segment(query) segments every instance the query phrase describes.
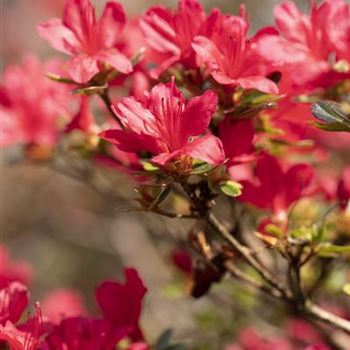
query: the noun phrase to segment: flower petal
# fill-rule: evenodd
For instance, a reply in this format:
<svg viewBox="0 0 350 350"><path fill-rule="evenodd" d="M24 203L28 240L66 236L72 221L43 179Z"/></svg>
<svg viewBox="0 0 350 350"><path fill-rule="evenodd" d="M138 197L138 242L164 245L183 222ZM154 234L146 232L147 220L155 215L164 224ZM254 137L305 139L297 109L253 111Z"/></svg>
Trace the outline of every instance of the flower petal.
<svg viewBox="0 0 350 350"><path fill-rule="evenodd" d="M89 81L93 76L99 72L97 61L95 58L84 55L77 55L70 60L68 64L68 71L73 80L79 83L85 83Z"/></svg>
<svg viewBox="0 0 350 350"><path fill-rule="evenodd" d="M215 43L209 39L205 37L201 36L196 36L193 41L192 46L197 55L197 59L200 66L203 64L207 66L210 73L222 70L221 69L222 63L222 55Z"/></svg>
<svg viewBox="0 0 350 350"><path fill-rule="evenodd" d="M98 23L100 35L100 40L104 43L104 47L109 48L113 47L115 45L126 22L126 16L122 5L113 1L109 1L106 5L103 13Z"/></svg>
<svg viewBox="0 0 350 350"><path fill-rule="evenodd" d="M154 115L139 102L132 97L128 97L122 99L117 105L113 107L116 114L121 120L126 128L131 130L141 135L141 133L155 136L158 134L155 130L155 119Z"/></svg>
<svg viewBox="0 0 350 350"><path fill-rule="evenodd" d="M247 153L251 150L252 146L253 139L255 134L255 130L252 124L252 120L232 120L231 116L227 116L219 125L219 134L221 141L222 141L226 156L232 159Z"/></svg>
<svg viewBox="0 0 350 350"><path fill-rule="evenodd" d="M12 282L6 287L0 290L0 324L4 324L8 321L15 323L19 320L24 310L28 304L28 290L25 286L18 282Z"/></svg>
<svg viewBox="0 0 350 350"><path fill-rule="evenodd" d="M260 76L248 76L250 77L246 77L237 79L237 81L238 85L239 85L245 89L255 89L260 91L263 92L271 94L278 94L278 88L276 84L271 80L267 78Z"/></svg>
<svg viewBox="0 0 350 350"><path fill-rule="evenodd" d="M145 151L150 152L156 154L160 152L160 148L155 138L148 135L142 134L138 134L132 131L125 131L114 129L116 130L107 130L100 133L99 136L106 141L116 145L122 150L126 152L136 152L134 153Z"/></svg>
<svg viewBox="0 0 350 350"><path fill-rule="evenodd" d="M212 90L207 90L200 96L195 97L191 99L186 106L184 111L181 116L181 120L180 137L185 144L191 136L196 136L204 133L206 130L217 107L218 98L216 94Z"/></svg>
<svg viewBox="0 0 350 350"><path fill-rule="evenodd" d="M96 290L96 299L105 318L111 321L118 326L122 326L131 327L134 334L130 336L135 340L139 340L141 336L138 324L141 311L142 300L147 290L138 274L136 270L128 267L125 271L125 276L126 280L124 284L112 281L104 281Z"/></svg>
<svg viewBox="0 0 350 350"><path fill-rule="evenodd" d="M186 154L191 156L192 158L201 160L213 165L221 164L224 160L225 156L222 144L219 138L212 135L207 135L196 139L188 143L180 150L182 154Z"/></svg>
<svg viewBox="0 0 350 350"><path fill-rule="evenodd" d="M74 32L78 40L83 43L87 43L90 33L91 29L95 26L96 22L95 14L95 10L90 0L68 0L65 7L64 11L63 20L63 24Z"/></svg>
<svg viewBox="0 0 350 350"><path fill-rule="evenodd" d="M280 32L287 38L292 41L300 43L306 43L307 38L305 37L306 33L305 29L305 15L299 10L294 2L290 1L286 1L274 7L274 15L277 27Z"/></svg>
<svg viewBox="0 0 350 350"><path fill-rule="evenodd" d="M133 69L131 61L122 53L116 49L111 48L113 49L104 50L100 52L97 56L100 61L110 64L111 66L120 72L126 74L130 73Z"/></svg>
<svg viewBox="0 0 350 350"><path fill-rule="evenodd" d="M168 52L176 54L180 54L180 50L176 43L175 44L176 33L173 26L173 18L171 12L166 8L161 6L157 6L152 8L147 11L145 15L140 22L140 26L144 34L147 41L152 48L160 52Z"/></svg>
<svg viewBox="0 0 350 350"><path fill-rule="evenodd" d="M39 35L44 39L54 48L59 51L69 54L73 54L77 52L80 48L80 44L75 35L71 30L64 25L60 19L55 18L48 21L39 24L37 28Z"/></svg>

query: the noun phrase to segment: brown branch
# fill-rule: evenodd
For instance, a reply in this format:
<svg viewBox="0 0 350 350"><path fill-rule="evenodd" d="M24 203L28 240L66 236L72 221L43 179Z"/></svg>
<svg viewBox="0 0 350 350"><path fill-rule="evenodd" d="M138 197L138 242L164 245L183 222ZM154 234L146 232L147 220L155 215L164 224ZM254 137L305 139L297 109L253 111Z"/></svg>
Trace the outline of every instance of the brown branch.
<svg viewBox="0 0 350 350"><path fill-rule="evenodd" d="M288 300L291 298L291 294L289 290L284 287L272 274L270 271L254 258L249 249L243 245L233 236L230 233L227 229L216 217L213 213L208 213L208 221L220 235L223 238L244 258L245 261L257 271L266 282L279 291L286 300Z"/></svg>
<svg viewBox="0 0 350 350"><path fill-rule="evenodd" d="M148 211L147 209L144 210L140 209L140 211L149 212L155 213L160 215L163 216L170 218L189 219L198 219L199 217L198 215L192 214L185 214L170 212L164 210L160 208L151 208L153 209Z"/></svg>
<svg viewBox="0 0 350 350"><path fill-rule="evenodd" d="M307 315L308 315L315 320L322 321L322 322L342 330L346 333L350 335L350 321L347 320L333 314L325 310L314 304L310 301L305 302L305 311Z"/></svg>
<svg viewBox="0 0 350 350"><path fill-rule="evenodd" d="M260 292L261 292L269 296L271 296L279 299L283 299L283 295L279 291L275 289L260 283L253 278L246 274L241 270L231 261L227 261L225 264L226 269L227 269L232 276L240 280L247 285L252 287Z"/></svg>

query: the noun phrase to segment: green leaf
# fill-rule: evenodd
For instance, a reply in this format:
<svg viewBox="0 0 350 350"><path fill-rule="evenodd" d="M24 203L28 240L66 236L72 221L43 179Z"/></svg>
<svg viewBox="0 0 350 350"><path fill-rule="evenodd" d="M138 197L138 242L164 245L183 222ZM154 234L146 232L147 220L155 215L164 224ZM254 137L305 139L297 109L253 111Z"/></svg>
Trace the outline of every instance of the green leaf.
<svg viewBox="0 0 350 350"><path fill-rule="evenodd" d="M314 125L321 129L329 131L345 131L350 132L350 116L346 113L344 111L339 103L328 101L320 101L312 105L312 112L313 116L324 123L315 123Z"/></svg>
<svg viewBox="0 0 350 350"><path fill-rule="evenodd" d="M343 293L350 297L350 283L348 283L344 285L342 291L343 289Z"/></svg>
<svg viewBox="0 0 350 350"><path fill-rule="evenodd" d="M224 181L219 184L221 191L228 196L232 197L236 197L240 195L241 195L243 186L240 183L230 180L226 181Z"/></svg>
<svg viewBox="0 0 350 350"><path fill-rule="evenodd" d="M332 243L324 243L320 245L319 244L318 254L319 256L326 257L333 257L338 255L339 254L350 254L350 245L341 246L330 244Z"/></svg>

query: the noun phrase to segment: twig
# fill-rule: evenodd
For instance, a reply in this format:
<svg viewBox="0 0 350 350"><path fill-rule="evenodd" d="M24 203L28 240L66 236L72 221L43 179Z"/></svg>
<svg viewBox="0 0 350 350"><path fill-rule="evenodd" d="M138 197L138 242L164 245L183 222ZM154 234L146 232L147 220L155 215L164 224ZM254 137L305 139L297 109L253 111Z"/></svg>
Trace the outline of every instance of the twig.
<svg viewBox="0 0 350 350"><path fill-rule="evenodd" d="M199 217L198 215L192 214L185 214L170 212L164 210L160 208L152 208L152 210L148 211L147 209L143 210L144 209L140 209L140 211L147 212L151 212L167 217L171 218L188 219L198 219Z"/></svg>
<svg viewBox="0 0 350 350"><path fill-rule="evenodd" d="M346 320L327 311L314 304L310 301L305 302L305 309L306 313L314 319L338 328L342 330L348 334L350 334L350 321Z"/></svg>
<svg viewBox="0 0 350 350"><path fill-rule="evenodd" d="M260 283L246 274L241 270L231 261L227 261L225 264L226 269L235 277L239 279L246 284L263 293L267 295L272 296L279 299L283 299L283 295L277 290Z"/></svg>
<svg viewBox="0 0 350 350"><path fill-rule="evenodd" d="M230 233L226 228L216 217L213 213L208 213L208 221L225 240L232 245L235 250L242 255L242 256L264 279L268 283L275 288L283 295L285 299L289 300L291 296L290 291L285 288L279 281L278 282L269 270L268 270L255 259L250 252L249 249L244 246L238 241Z"/></svg>

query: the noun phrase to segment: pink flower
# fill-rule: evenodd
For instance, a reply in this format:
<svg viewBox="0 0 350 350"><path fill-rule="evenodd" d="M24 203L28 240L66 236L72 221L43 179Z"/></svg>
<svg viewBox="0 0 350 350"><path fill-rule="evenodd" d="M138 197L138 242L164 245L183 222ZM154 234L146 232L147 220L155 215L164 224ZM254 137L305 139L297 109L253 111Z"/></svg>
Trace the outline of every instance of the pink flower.
<svg viewBox="0 0 350 350"><path fill-rule="evenodd" d="M22 261L13 261L10 254L8 250L5 245L0 245L1 268L0 271L0 288L4 288L11 282L17 281L26 284L30 282L33 276L33 270L31 265L26 262Z"/></svg>
<svg viewBox="0 0 350 350"><path fill-rule="evenodd" d="M348 2L341 0L329 0L324 3L323 7L326 7L327 17L327 34L330 41L330 44L335 52L338 59L346 60L350 65L350 5ZM335 22L338 25L334 25Z"/></svg>
<svg viewBox="0 0 350 350"><path fill-rule="evenodd" d="M43 348L39 347L40 339L43 332L43 322L40 308L39 304L36 304L36 309L34 317L28 320L27 323L17 328L12 322L8 321L4 326L0 325L0 341L5 341L9 346L11 350L36 350L41 349L46 350L46 347Z"/></svg>
<svg viewBox="0 0 350 350"><path fill-rule="evenodd" d="M114 1L107 2L101 17L97 22L96 17L95 10L90 0L68 0L66 4L62 20L55 18L43 23L39 24L38 29L39 34L53 47L57 50L72 56L72 58L69 63L68 71L73 80L79 83L83 83L87 82L103 68L103 64L107 64L119 71L126 74L132 72L132 63L125 55L115 48L120 34L125 24L125 14L122 5Z"/></svg>
<svg viewBox="0 0 350 350"><path fill-rule="evenodd" d="M142 340L143 336L138 324L141 311L142 300L147 290L135 269L129 268L125 270L126 281L124 285L117 282L109 281L103 282L96 290L96 298L97 302L100 307L105 318L113 323L113 325L119 328L129 328L130 336L134 341Z"/></svg>
<svg viewBox="0 0 350 350"><path fill-rule="evenodd" d="M86 310L81 297L79 293L73 290L65 289L58 289L53 291L42 301L41 306L43 314L46 317L53 323L57 324L64 318L79 316L85 315Z"/></svg>
<svg viewBox="0 0 350 350"><path fill-rule="evenodd" d="M27 306L28 302L28 290L25 286L18 282L11 282L8 286L0 290L0 324L4 325L8 321L15 323L19 320L24 310Z"/></svg>
<svg viewBox="0 0 350 350"><path fill-rule="evenodd" d="M225 159L220 139L205 133L217 106L217 97L212 91L208 90L200 96L193 98L186 104L185 99L173 82L166 84L158 84L152 89L147 107L132 98L124 98L113 108L125 127L125 131L117 130L107 130L99 134L102 138L117 145L121 149L128 152L134 152L147 151L153 154L152 161L157 164L164 165L173 160L182 156L187 156L204 161L211 164L219 164Z"/></svg>
<svg viewBox="0 0 350 350"><path fill-rule="evenodd" d="M210 37L202 36L195 36L192 46L197 55L200 66L204 65L215 80L220 84L232 86L239 86L245 89L256 89L263 92L276 94L278 91L277 85L265 76L270 73L269 68L257 53L255 49L256 38L254 37L248 40L249 23L244 19L245 11L242 7L242 17L234 16L226 16L218 14L213 32Z"/></svg>
<svg viewBox="0 0 350 350"><path fill-rule="evenodd" d="M335 61L342 59L348 59L350 55L349 45L350 41L350 6L341 0L327 0L318 5L314 1L311 7L310 14L306 15L301 12L292 1L286 1L281 4L276 6L274 12L277 32L270 31L260 37L257 45L259 53L264 57L275 64L284 67L291 76L295 84L302 86L307 84L311 88L320 84L324 85L337 79L344 79L344 75L333 72L329 57L332 52L335 53ZM338 26L333 26L335 22Z"/></svg>
<svg viewBox="0 0 350 350"><path fill-rule="evenodd" d="M32 144L46 146L53 146L57 141L59 133L59 129L58 122L60 117L67 116L67 104L70 98L66 86L55 83L44 76L47 71L57 70L59 63L53 60L42 63L39 62L38 58L33 55L27 55L23 60L22 64L18 66L14 65L9 67L5 70L0 101L2 108L1 146L5 146L17 143Z"/></svg>
<svg viewBox="0 0 350 350"><path fill-rule="evenodd" d="M256 181L242 181L243 191L240 200L250 203L261 209L270 209L275 214L276 218L281 219L282 221L286 219L286 212L291 204L297 200L305 194L307 188L310 184L313 177L313 169L309 166L305 164L297 164L286 168L274 157L267 154L263 154L257 163L255 170Z"/></svg>
<svg viewBox="0 0 350 350"><path fill-rule="evenodd" d="M194 57L191 45L193 38L204 30L206 21L206 15L202 6L197 0L179 0L177 11L172 11L162 6L153 7L148 10L142 19L140 23L141 28L149 45L156 51L167 55L165 60L153 72L153 77L156 78L164 71L174 64L180 62L190 66L194 66Z"/></svg>

